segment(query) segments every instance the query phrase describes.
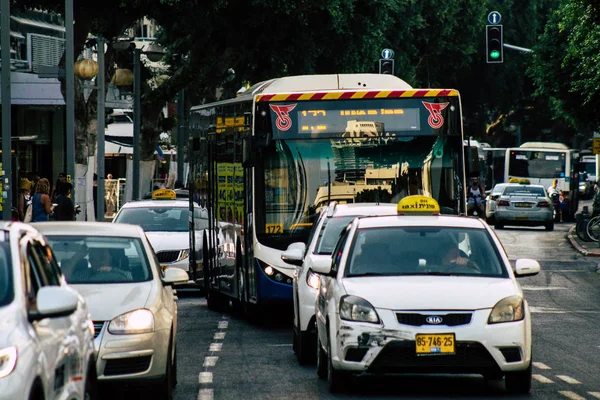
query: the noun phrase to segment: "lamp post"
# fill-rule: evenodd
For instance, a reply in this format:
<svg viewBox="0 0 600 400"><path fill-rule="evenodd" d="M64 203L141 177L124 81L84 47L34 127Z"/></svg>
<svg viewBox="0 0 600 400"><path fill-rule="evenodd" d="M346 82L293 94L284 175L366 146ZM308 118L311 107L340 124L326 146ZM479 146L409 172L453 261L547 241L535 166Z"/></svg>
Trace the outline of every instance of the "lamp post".
<svg viewBox="0 0 600 400"><path fill-rule="evenodd" d="M66 60L65 67L66 89L66 158L65 162L67 176L71 177L72 187L72 192L71 197L75 200L76 187L76 183L74 179L75 175L75 146L74 117L75 113L74 108L75 83L74 76L74 29L73 0L65 0L65 12L66 42Z"/></svg>
<svg viewBox="0 0 600 400"><path fill-rule="evenodd" d="M157 44L153 43L144 51L137 48L134 49L134 101L133 105L134 117L133 126L134 130L133 135L133 144L132 193L133 200L140 199L140 147L141 125L141 59L141 53L145 54L150 61L157 62L161 60L164 55L164 51Z"/></svg>
<svg viewBox="0 0 600 400"><path fill-rule="evenodd" d="M2 174L2 187L3 209L3 219L10 220L12 216L12 191L11 180L12 176L11 159L11 153L12 149L11 142L11 104L12 100L11 93L11 71L10 48L10 0L1 0L1 24L2 28L1 33L1 74L2 128Z"/></svg>
<svg viewBox="0 0 600 400"><path fill-rule="evenodd" d="M97 94L97 130L97 173L98 177L97 184L97 221L104 221L104 206L105 184L104 180L105 170L105 76L104 53L104 46L105 42L103 38L98 37L97 42L98 54L97 52L98 62L98 71L96 84Z"/></svg>

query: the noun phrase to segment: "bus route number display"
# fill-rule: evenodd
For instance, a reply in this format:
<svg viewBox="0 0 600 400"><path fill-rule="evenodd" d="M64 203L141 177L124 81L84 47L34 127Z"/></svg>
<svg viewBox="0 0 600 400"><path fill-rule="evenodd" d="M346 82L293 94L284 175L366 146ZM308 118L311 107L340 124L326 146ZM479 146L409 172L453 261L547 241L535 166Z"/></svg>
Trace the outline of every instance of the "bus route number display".
<svg viewBox="0 0 600 400"><path fill-rule="evenodd" d="M386 131L402 131L419 130L419 109L387 108L380 108L378 109L336 109L332 110L316 109L310 109L298 111L299 133L337 132L338 133L345 132L353 121L382 124Z"/></svg>

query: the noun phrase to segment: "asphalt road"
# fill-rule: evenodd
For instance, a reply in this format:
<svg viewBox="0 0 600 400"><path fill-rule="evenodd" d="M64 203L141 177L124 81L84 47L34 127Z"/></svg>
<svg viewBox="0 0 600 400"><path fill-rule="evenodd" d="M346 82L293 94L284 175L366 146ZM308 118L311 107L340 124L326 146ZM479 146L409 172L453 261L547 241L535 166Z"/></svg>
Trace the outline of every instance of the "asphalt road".
<svg viewBox="0 0 600 400"><path fill-rule="evenodd" d="M395 398L416 399L442 399L455 398L484 399L508 396L501 381L487 382L476 376L457 377L449 376L406 376L387 378L358 378L343 394L329 395L325 382L317 377L314 367L299 367L293 353L290 315L261 326L247 321L231 312L219 313L208 311L204 298L179 290L178 385L175 391L175 399L305 399L360 398L385 399ZM596 266L600 259L586 258L572 249L565 237L570 224L558 224L554 232L547 232L540 228L509 228L497 231L512 261L518 258L535 258L541 263L542 271L539 275L520 279L533 313L533 329L534 379L530 396L511 396L512 398L551 399L600 399L600 339L598 323L600 319L600 274L596 273Z"/></svg>

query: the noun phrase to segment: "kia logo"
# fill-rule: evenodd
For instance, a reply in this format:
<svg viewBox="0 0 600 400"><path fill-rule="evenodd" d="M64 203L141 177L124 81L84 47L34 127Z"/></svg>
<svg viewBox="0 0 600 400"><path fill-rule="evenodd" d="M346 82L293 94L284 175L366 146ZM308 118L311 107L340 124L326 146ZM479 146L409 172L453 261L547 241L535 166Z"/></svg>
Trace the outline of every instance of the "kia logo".
<svg viewBox="0 0 600 400"><path fill-rule="evenodd" d="M429 324L441 324L443 320L442 317L438 316L429 316L426 318L426 322Z"/></svg>

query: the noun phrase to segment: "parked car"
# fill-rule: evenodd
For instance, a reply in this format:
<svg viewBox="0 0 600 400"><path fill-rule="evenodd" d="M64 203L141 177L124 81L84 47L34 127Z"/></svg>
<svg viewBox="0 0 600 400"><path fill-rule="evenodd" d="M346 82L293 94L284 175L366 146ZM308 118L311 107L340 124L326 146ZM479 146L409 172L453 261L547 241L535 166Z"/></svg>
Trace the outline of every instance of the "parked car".
<svg viewBox="0 0 600 400"><path fill-rule="evenodd" d="M500 241L488 225L481 220L462 216L439 215L440 209L435 200L422 196L409 196L398 204L398 216L358 217L344 229L336 245L329 265L314 265L312 270L323 275L315 305L318 338L317 371L319 377L327 379L330 391L342 390L353 374L426 373L461 374L480 374L489 379L504 379L508 392L525 393L530 392L532 377L532 331L530 310L516 277L540 273L538 261L527 259L516 260L514 272Z"/></svg>
<svg viewBox="0 0 600 400"><path fill-rule="evenodd" d="M554 206L544 187L540 185L513 183L506 186L498 199L496 204L497 208L495 214L495 228L500 229L507 225L536 226L544 226L546 230L552 231L554 228Z"/></svg>
<svg viewBox="0 0 600 400"><path fill-rule="evenodd" d="M74 399L79 400L95 398L97 385L94 344L94 327L84 298L66 283L52 251L45 238L34 227L19 223L1 223L0 228L0 400L29 399Z"/></svg>
<svg viewBox="0 0 600 400"><path fill-rule="evenodd" d="M138 226L126 224L73 222L44 222L36 225L52 245L65 277L85 298L88 303L96 332L95 345L98 353L96 365L99 383L137 382L153 389L154 398L171 399L173 387L176 381L177 308L171 284L187 281L187 274L179 268L169 268L163 271L143 230Z"/></svg>
<svg viewBox="0 0 600 400"><path fill-rule="evenodd" d="M316 356L316 331L314 309L314 301L318 290L320 278L318 274L311 272L311 267L317 264L330 263L332 251L341 231L357 216L374 215L396 215L396 204L376 203L358 203L340 204L332 201L328 206L323 208L318 219L313 226L307 245L300 242L291 244L281 257L285 261L298 267L293 280L294 324L294 338L293 345L294 351L300 364L304 364L314 360Z"/></svg>

